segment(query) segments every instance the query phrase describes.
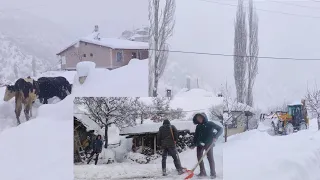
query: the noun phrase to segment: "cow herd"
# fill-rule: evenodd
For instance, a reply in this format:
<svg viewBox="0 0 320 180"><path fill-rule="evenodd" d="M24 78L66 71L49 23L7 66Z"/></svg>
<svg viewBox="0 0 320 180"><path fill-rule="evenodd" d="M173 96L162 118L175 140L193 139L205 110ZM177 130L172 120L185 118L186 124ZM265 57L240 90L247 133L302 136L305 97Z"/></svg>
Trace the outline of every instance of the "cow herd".
<svg viewBox="0 0 320 180"><path fill-rule="evenodd" d="M66 78L60 76L58 77L42 77L37 80L35 80L29 77L25 78L21 78L16 81L14 85L7 85L6 88L3 100L8 101L14 97L15 97L15 113L18 124L20 124L20 115L24 105L24 113L27 121L32 115L32 105L35 101L38 98L42 104L47 104L49 99L53 97L57 97L62 101L66 96L70 94L72 90L72 84L69 83Z"/></svg>

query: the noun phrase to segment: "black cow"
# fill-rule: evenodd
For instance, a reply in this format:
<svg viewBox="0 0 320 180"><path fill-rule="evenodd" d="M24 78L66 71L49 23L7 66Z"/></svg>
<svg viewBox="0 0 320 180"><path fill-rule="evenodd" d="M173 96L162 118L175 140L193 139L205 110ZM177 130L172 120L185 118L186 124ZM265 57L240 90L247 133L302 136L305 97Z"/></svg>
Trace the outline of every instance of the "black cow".
<svg viewBox="0 0 320 180"><path fill-rule="evenodd" d="M72 85L68 82L66 78L60 76L58 77L42 77L37 80L37 83L39 87L39 98L40 102L44 104L48 104L48 99L56 96L61 100L63 100L67 95L71 93L72 89Z"/></svg>

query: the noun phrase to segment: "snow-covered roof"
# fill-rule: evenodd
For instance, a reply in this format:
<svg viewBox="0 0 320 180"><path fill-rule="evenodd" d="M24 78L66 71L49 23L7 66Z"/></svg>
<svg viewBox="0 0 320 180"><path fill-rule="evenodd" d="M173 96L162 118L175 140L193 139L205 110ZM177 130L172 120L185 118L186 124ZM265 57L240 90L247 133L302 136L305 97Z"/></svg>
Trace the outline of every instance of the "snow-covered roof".
<svg viewBox="0 0 320 180"><path fill-rule="evenodd" d="M74 115L87 129L87 131L94 130L95 135L96 134L100 134L102 135L103 133L100 126L86 115L84 112L85 112L84 109L78 106L74 106Z"/></svg>
<svg viewBox="0 0 320 180"><path fill-rule="evenodd" d="M295 101L287 105L289 106L300 105L304 105L300 102L302 101Z"/></svg>
<svg viewBox="0 0 320 180"><path fill-rule="evenodd" d="M130 135L144 133L157 133L159 129L162 125L162 123L146 123L148 124L143 124L131 127L124 128L120 133L120 135ZM193 123L193 121L184 121L174 120L176 121L171 121L171 124L175 126L178 130L179 131L183 131L187 130L191 132L195 132L195 127L196 127Z"/></svg>
<svg viewBox="0 0 320 180"><path fill-rule="evenodd" d="M149 48L149 44L145 42L140 42L117 38L105 38L95 39L95 38L98 34L98 32L95 32L89 35L90 36L83 37L79 39L75 42L63 49L58 53L56 54L58 55L66 50L70 47L76 45L80 42L84 42L98 45L111 48L114 49L125 49L144 50Z"/></svg>

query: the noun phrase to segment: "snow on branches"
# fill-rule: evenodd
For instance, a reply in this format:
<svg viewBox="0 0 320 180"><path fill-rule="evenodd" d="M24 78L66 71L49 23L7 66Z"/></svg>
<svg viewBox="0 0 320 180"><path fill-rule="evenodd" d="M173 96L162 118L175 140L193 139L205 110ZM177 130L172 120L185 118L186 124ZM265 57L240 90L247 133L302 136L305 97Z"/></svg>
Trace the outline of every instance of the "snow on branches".
<svg viewBox="0 0 320 180"><path fill-rule="evenodd" d="M312 113L312 115L317 117L318 126L318 130L320 130L320 89L319 91L316 85L313 91L309 91L309 89L308 89L306 97L306 102L307 110Z"/></svg>

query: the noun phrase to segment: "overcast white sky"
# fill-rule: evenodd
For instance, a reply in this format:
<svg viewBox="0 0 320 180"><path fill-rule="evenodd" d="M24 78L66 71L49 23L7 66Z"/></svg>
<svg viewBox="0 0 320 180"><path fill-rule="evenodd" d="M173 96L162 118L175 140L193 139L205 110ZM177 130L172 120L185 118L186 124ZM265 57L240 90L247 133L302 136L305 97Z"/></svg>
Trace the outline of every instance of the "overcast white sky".
<svg viewBox="0 0 320 180"><path fill-rule="evenodd" d="M148 0L50 0L0 0L0 10L22 9L52 21L66 28L75 36L81 36L92 32L94 25L98 24L103 35L109 37L119 36L122 31L148 24ZM319 44L320 39L320 4L306 0L302 2L289 2L304 6L309 6L313 8L305 8L264 1L256 2L257 8L288 13L315 16L319 18L310 18L294 16L262 11L258 11L259 19L259 26L260 56L271 56L305 58L320 58ZM236 7L212 3L199 0L177 0L175 35L170 41L171 49L176 50L192 51L233 54L234 19ZM259 66L259 72L254 90L254 94L256 105L261 108L265 108L281 103L285 100L290 101L298 100L305 94L308 82L311 87L315 81L319 81L318 77L320 61L301 61L260 59ZM213 88L217 89L228 80L228 84L234 84L233 73L233 59L229 57L198 55L171 53L169 61L179 62L183 66L190 69L193 74L197 74L210 84ZM236 5L237 0L206 0Z"/></svg>
<svg viewBox="0 0 320 180"><path fill-rule="evenodd" d="M100 25L100 30L104 36L111 37L118 37L124 30L133 28L134 27L140 27L143 25L148 25L148 0L74 0L4 0L0 0L0 11L4 10L21 9L50 20L63 26L76 36L82 36L92 32L95 24Z"/></svg>
<svg viewBox="0 0 320 180"><path fill-rule="evenodd" d="M320 58L319 44L320 40L320 4L305 0L304 3L294 3L303 6L311 6L315 9L298 7L269 2L256 2L257 8L261 9L313 16L318 16L319 18L307 18L267 12L263 11L257 11L259 18L259 26L260 56L296 57L297 58ZM176 19L175 33L170 43L172 50L196 51L203 52L233 54L234 20L236 11L236 7L218 4L197 0L177 0ZM259 64L259 73L256 80L254 91L254 96L257 107L265 109L270 106L281 104L285 101L294 101L299 100L305 95L308 82L310 86L314 85L315 81L319 81L319 75L320 61L301 61L260 59ZM178 61L185 67L189 67L192 72L197 72L199 76L206 80L213 88L217 89L227 81L234 86L233 71L233 57L228 57L197 55L170 53L170 61ZM230 4L237 4L236 0L218 1L218 2ZM216 2L218 0L207 0Z"/></svg>

